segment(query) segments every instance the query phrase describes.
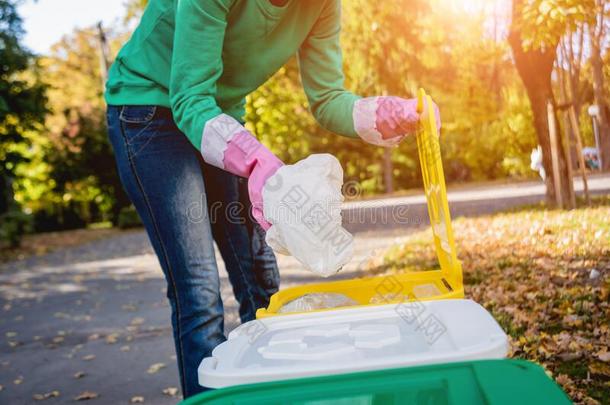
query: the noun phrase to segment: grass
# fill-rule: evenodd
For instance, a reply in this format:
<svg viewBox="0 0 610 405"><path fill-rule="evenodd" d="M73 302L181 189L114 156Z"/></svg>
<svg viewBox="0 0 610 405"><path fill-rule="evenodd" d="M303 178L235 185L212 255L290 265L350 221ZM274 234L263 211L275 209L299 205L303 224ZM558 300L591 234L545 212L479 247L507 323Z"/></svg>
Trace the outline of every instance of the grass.
<svg viewBox="0 0 610 405"><path fill-rule="evenodd" d="M610 404L610 195L594 199L591 205L570 211L553 210L540 205L524 207L503 213L475 218L459 218L453 224L459 256L463 264L466 295L487 307L510 337L512 357L528 359L542 364L576 403L588 404L593 403ZM423 231L413 235L404 245L394 247L387 252L382 263L376 263L375 272L389 274L408 270L426 270L437 266L430 231Z"/></svg>

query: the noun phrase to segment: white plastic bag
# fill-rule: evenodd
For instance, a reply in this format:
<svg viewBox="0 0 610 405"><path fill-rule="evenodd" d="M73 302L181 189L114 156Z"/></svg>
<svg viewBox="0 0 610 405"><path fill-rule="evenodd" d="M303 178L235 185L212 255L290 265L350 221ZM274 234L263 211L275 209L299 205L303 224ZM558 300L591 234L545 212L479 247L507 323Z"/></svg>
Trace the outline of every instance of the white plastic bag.
<svg viewBox="0 0 610 405"><path fill-rule="evenodd" d="M308 312L318 310L349 306L356 306L358 303L345 295L336 293L314 293L310 294L307 294L289 302L279 309L279 313Z"/></svg>
<svg viewBox="0 0 610 405"><path fill-rule="evenodd" d="M353 236L343 228L341 214L343 171L337 159L330 154L317 154L300 161L293 165L288 165L279 169L275 175L268 179L263 190L264 216L273 225L267 232L266 241L279 254L292 255L309 270L323 277L327 277L339 271L353 256Z"/></svg>

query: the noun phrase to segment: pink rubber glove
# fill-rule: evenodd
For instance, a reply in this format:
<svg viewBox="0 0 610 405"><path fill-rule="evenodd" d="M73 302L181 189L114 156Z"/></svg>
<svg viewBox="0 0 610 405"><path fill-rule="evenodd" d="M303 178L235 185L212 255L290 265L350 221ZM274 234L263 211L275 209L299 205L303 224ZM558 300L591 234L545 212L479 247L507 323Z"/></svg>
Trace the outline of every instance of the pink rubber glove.
<svg viewBox="0 0 610 405"><path fill-rule="evenodd" d="M366 97L355 102L353 115L355 130L361 138L367 142L375 145L389 147L396 146L407 136L415 133L420 119L420 115L417 111L417 99L404 99L392 96ZM437 106L434 105L437 124L439 131L441 126L440 113Z"/></svg>
<svg viewBox="0 0 610 405"><path fill-rule="evenodd" d="M235 119L225 114L221 114L206 123L202 137L201 146L201 152L204 159L208 164L225 170L233 174L248 178L248 186L249 194L252 205L252 213L257 222L267 231L272 225L266 220L263 214L263 205L262 190L266 182L284 164L263 145L244 127Z"/></svg>
<svg viewBox="0 0 610 405"><path fill-rule="evenodd" d="M268 179L276 173L279 168L283 166L283 163L246 130L236 134L231 140L224 155L224 162L225 170L237 175L248 178L248 185L249 195L252 205L252 213L254 217L264 230L268 230L272 226L265 218L263 214L263 200L262 191Z"/></svg>
<svg viewBox="0 0 610 405"><path fill-rule="evenodd" d="M353 237L342 226L341 212L343 171L337 159L330 155L313 155L293 165L285 165L265 147L236 120L224 113L207 122L203 131L200 150L205 161L209 164L248 179L248 187L254 217L267 232L266 241L276 253L293 255L307 269L322 276L328 276L337 272L351 259L353 252Z"/></svg>

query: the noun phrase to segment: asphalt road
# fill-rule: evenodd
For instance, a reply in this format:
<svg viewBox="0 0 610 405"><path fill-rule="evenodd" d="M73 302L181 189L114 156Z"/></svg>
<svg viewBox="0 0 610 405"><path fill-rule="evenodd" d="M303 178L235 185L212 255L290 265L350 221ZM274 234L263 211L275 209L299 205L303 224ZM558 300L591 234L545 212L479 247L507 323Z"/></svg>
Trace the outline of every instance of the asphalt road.
<svg viewBox="0 0 610 405"><path fill-rule="evenodd" d="M143 399L145 404L170 404L178 402L179 396L172 396L178 383L164 283L158 264L143 231L135 231L42 256L0 265L0 404L72 403L83 393L97 394L89 402L101 404L125 404ZM396 243L400 243L412 229L425 224L427 215L423 195L346 204L345 216L349 229L356 234L356 258L339 276L347 279L359 275L359 263ZM520 205L538 202L544 198L544 188L538 182L460 190L449 193L453 216L489 213ZM320 280L305 271L291 258L279 257L283 287ZM217 258L222 278L222 293L226 311L226 329L230 330L237 326L237 310L221 259ZM594 193L610 193L610 175L591 179L590 187Z"/></svg>

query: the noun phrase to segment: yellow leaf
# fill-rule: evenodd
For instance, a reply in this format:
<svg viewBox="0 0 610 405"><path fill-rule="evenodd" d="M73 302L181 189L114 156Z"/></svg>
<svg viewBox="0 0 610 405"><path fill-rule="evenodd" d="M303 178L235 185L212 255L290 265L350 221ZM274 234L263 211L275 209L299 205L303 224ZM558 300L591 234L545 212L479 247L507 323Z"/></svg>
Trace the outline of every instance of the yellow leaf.
<svg viewBox="0 0 610 405"><path fill-rule="evenodd" d="M167 366L163 363L155 363L148 368L147 373L150 374L154 374Z"/></svg>

